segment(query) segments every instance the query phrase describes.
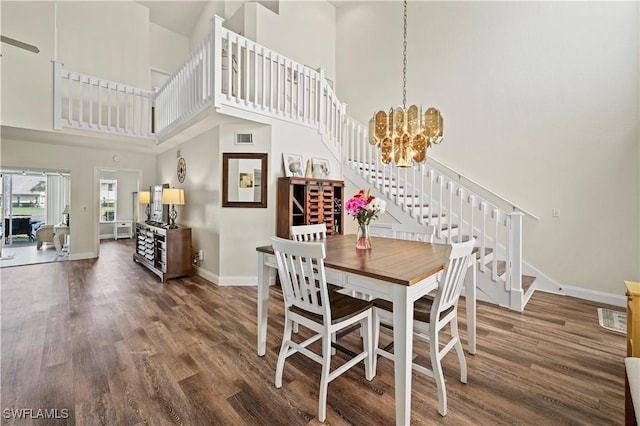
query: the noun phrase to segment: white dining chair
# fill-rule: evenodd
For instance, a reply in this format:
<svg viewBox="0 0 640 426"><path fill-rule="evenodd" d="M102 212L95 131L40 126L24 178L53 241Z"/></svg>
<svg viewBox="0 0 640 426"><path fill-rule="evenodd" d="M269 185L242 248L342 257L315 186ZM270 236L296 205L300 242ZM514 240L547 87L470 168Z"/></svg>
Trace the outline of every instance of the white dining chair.
<svg viewBox="0 0 640 426"><path fill-rule="evenodd" d="M432 243L435 233L435 226L422 224L416 222L412 223L392 223L392 238L427 242Z"/></svg>
<svg viewBox="0 0 640 426"><path fill-rule="evenodd" d="M321 224L299 225L294 225L290 227L290 235L292 240L303 242L320 242L326 240L327 236L327 228L325 223L319 223ZM340 291L345 294L350 294L341 287L331 284L329 284L329 291ZM296 328L293 332L297 332Z"/></svg>
<svg viewBox="0 0 640 426"><path fill-rule="evenodd" d="M298 241L318 241L325 240L327 236L327 228L325 223L319 223L321 224L299 225L295 225L290 227L290 231L291 239Z"/></svg>
<svg viewBox="0 0 640 426"><path fill-rule="evenodd" d="M276 367L275 386L281 389L285 360L290 356L299 352L322 365L319 393L318 420L322 422L326 420L326 408L328 385L335 378L360 362L364 360L366 380L372 380L374 375L373 364L372 303L335 292L328 292L324 264L325 253L325 244L313 242L301 242L272 237L272 245L276 257L285 305L285 318L284 333ZM340 366L331 371L331 335L356 323L360 324L362 331L362 351ZM295 342L292 337L292 329L295 322L315 332L313 336L301 342ZM321 354L306 348L311 344L321 339Z"/></svg>
<svg viewBox="0 0 640 426"><path fill-rule="evenodd" d="M434 297L427 295L417 300L414 304L414 336L420 340L429 342L429 348L431 363L431 369L413 362L412 367L418 372L434 378L436 382L438 398L438 412L444 417L447 413L447 401L446 390L441 361L452 349L456 351L460 366L460 382L467 383L467 365L458 330L458 322L457 307L468 265L471 261L475 240L473 238L465 242L451 244L451 248L448 263L443 272L438 279L438 288ZM386 300L376 299L372 302L374 306L374 346L376 354L393 360L393 354L382 348L378 348L381 322L392 329L392 316L393 308L392 303ZM441 344L440 339L440 333L448 324L450 328L450 337L448 341ZM374 359L374 375L377 365L377 355Z"/></svg>

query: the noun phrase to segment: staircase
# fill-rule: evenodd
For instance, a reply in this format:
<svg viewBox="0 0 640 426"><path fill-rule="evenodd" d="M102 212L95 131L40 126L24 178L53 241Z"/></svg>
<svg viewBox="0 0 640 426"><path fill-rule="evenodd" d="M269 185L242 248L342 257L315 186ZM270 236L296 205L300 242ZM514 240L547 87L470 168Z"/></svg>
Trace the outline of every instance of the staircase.
<svg viewBox="0 0 640 426"><path fill-rule="evenodd" d="M67 127L149 139L158 144L177 131L202 119L203 114L219 113L245 118L247 114L267 120L282 120L317 129L321 140L343 165L344 178L361 188L371 187L376 195L387 200L387 211L400 222L415 222L436 226L436 239L446 244L471 235L477 238L477 282L478 298L521 312L536 288L536 274L522 259L522 220L526 212L518 211L507 212L460 183L461 179L454 180L432 165L433 161L403 169L379 163L378 148L368 144L368 129L347 115L345 106L337 97L325 79L322 70L311 69L224 28L222 18L215 17L213 30L189 56L179 70L155 93L65 70L61 63L54 63L54 128L61 129ZM379 232L385 234L385 225L378 224Z"/></svg>

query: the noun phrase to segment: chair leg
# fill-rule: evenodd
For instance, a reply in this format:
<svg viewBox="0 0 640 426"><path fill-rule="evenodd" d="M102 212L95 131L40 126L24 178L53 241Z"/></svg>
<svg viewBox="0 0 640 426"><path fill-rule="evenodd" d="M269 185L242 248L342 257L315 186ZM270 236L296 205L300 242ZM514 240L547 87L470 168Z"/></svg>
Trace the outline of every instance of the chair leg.
<svg viewBox="0 0 640 426"><path fill-rule="evenodd" d="M430 355L433 373L434 378L436 382L438 398L438 411L442 416L446 416L447 412L447 400L446 389L440 357L440 352L439 333L434 324L432 324L429 331L430 337Z"/></svg>
<svg viewBox="0 0 640 426"><path fill-rule="evenodd" d="M453 339L456 339L455 347L456 353L458 357L460 368L460 374L461 372L460 381L463 383L467 383L467 365L465 356L463 348L459 337L458 330L458 325L456 320L451 322L451 334Z"/></svg>
<svg viewBox="0 0 640 426"><path fill-rule="evenodd" d="M326 419L326 409L327 397L329 378L332 346L331 345L331 339L325 334L322 339L322 368L319 392L318 420L323 423Z"/></svg>
<svg viewBox="0 0 640 426"><path fill-rule="evenodd" d="M373 335L372 342L372 375L375 376L377 368L377 357L378 359L377 352L379 343L380 325L380 318L376 308L374 307L372 317L372 331Z"/></svg>
<svg viewBox="0 0 640 426"><path fill-rule="evenodd" d="M336 349L334 345L333 344L337 343L337 333L332 333L331 336L331 344L332 342L331 349L331 355L335 355L336 353Z"/></svg>
<svg viewBox="0 0 640 426"><path fill-rule="evenodd" d="M290 319L285 319L283 338L280 351L277 362L276 371L275 384L276 388L282 388L282 379L285 361L287 357L287 353L289 348L289 343L291 339L293 321L288 320Z"/></svg>
<svg viewBox="0 0 640 426"><path fill-rule="evenodd" d="M369 314L361 323L361 331L363 343L363 350L367 351L368 354L364 361L365 363L365 378L370 381L374 378L375 374L373 367L373 363L375 358L375 350L373 346L372 325L372 318Z"/></svg>

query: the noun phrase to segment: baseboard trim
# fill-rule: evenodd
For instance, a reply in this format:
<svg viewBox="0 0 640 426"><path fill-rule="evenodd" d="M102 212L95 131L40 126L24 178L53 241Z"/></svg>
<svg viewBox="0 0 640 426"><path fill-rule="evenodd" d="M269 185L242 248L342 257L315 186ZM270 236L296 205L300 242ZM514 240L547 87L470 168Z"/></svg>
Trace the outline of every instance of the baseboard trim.
<svg viewBox="0 0 640 426"><path fill-rule="evenodd" d="M96 252L85 252L81 253L73 253L69 254L69 260L79 260L97 258L98 256Z"/></svg>
<svg viewBox="0 0 640 426"><path fill-rule="evenodd" d="M539 291L568 296L615 306L622 307L626 307L626 296L608 293L595 290L569 286L562 286L559 291L548 291L544 289L535 289Z"/></svg>
<svg viewBox="0 0 640 426"><path fill-rule="evenodd" d="M197 275L217 285L219 279L218 275L211 272L200 267L196 267L196 275Z"/></svg>
<svg viewBox="0 0 640 426"><path fill-rule="evenodd" d="M200 267L196 271L196 275L197 275L219 286L257 286L257 276L224 276L222 277L218 275Z"/></svg>

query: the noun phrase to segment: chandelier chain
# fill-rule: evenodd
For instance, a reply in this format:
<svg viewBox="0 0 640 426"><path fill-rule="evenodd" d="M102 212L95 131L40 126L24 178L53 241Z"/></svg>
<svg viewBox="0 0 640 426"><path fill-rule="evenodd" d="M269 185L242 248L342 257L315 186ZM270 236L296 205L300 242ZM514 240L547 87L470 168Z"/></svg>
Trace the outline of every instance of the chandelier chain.
<svg viewBox="0 0 640 426"><path fill-rule="evenodd" d="M404 14L403 19L404 23L403 36L403 109L406 110L406 86L407 76L406 78L407 70L407 0L404 0Z"/></svg>

